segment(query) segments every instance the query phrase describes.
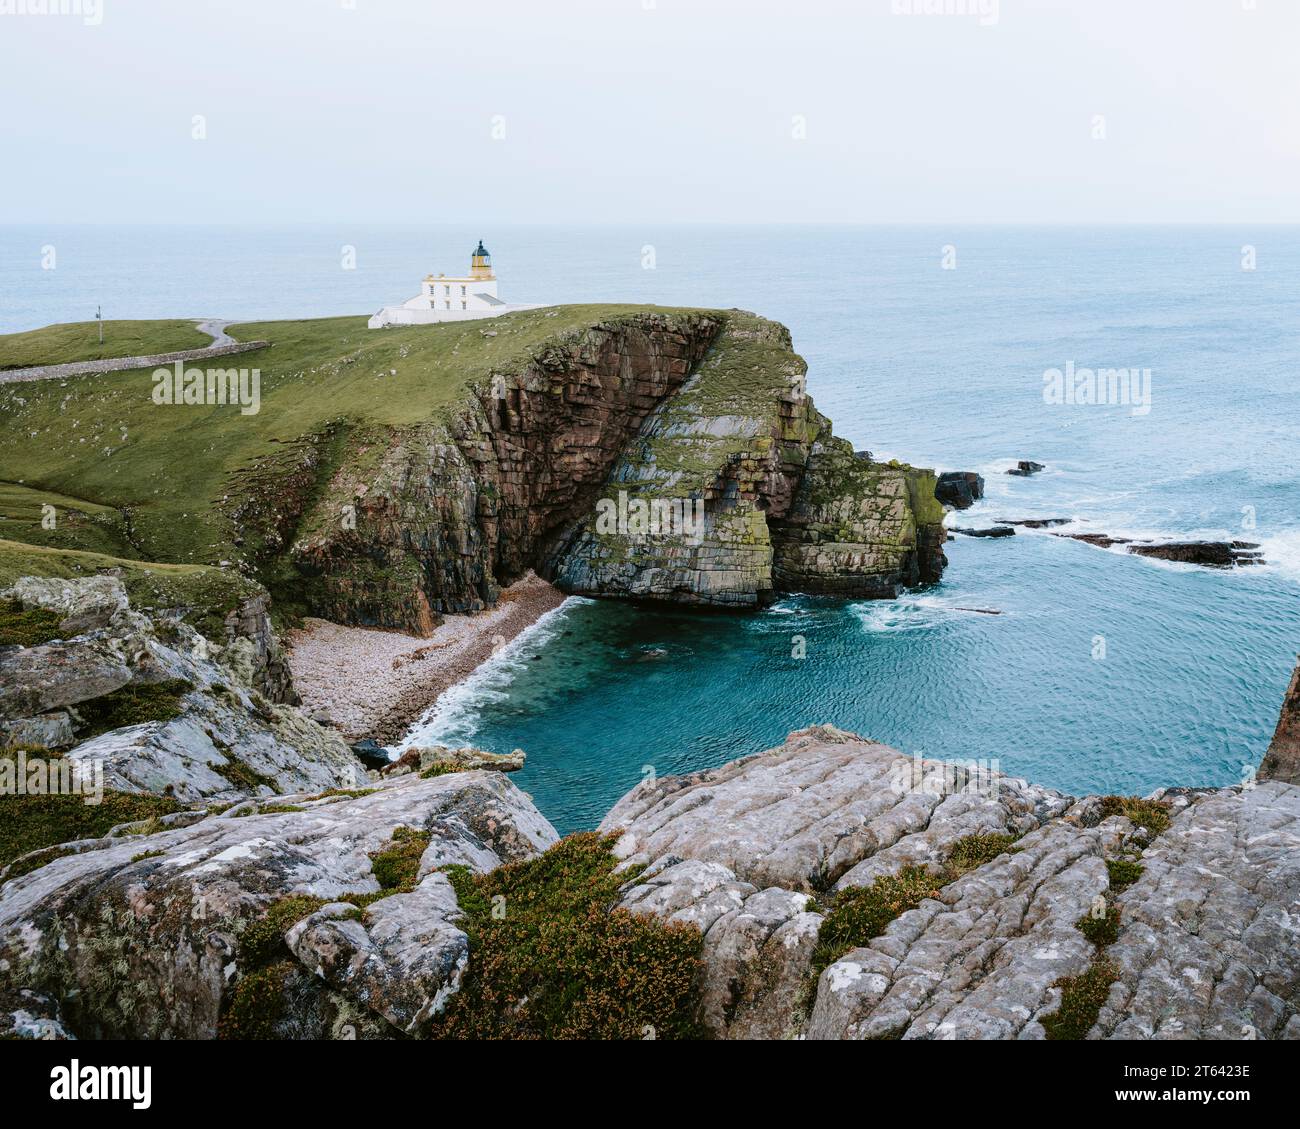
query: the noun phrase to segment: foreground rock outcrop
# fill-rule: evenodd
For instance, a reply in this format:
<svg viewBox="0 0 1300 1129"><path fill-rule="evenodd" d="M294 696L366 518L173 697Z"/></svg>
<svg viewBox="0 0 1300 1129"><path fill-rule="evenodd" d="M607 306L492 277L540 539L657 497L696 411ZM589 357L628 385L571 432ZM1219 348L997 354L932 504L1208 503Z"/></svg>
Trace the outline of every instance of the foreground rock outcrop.
<svg viewBox="0 0 1300 1129"><path fill-rule="evenodd" d="M293 926L285 942L298 964L279 968L274 982L251 982L274 998L267 1003L276 1037L319 1038L391 1035L414 1028L434 1014L458 984L467 962L467 938L456 926L460 911L442 868L458 864L476 872L532 856L556 841L556 833L521 792L499 772L465 772L428 779L404 777L353 794L280 797L275 803L249 803L220 814L196 813L197 821L185 827L77 844L75 851L0 886L0 996L14 1001L12 1026L40 1034L56 1022L76 1037L212 1038L245 977L262 976L267 936L258 926L287 899L312 900L321 906ZM418 837L418 867L409 888L386 892L376 859L405 833Z"/></svg>
<svg viewBox="0 0 1300 1129"><path fill-rule="evenodd" d="M228 802L251 796L356 785L366 772L338 733L319 726L291 706L268 699L258 685L292 693L262 609L240 612L254 621L256 638L238 634L224 647L207 639L180 618L133 610L119 578L102 576L75 580L23 578L2 596L24 611L46 616L45 639L27 646L0 647L0 731L7 745L32 745L65 752L63 758L83 778L97 773L111 790L169 795L182 802Z"/></svg>
<svg viewBox="0 0 1300 1129"><path fill-rule="evenodd" d="M791 735L784 746L704 773L644 782L612 809L601 829L620 833L619 854L649 868L623 897L629 909L695 923L705 932L700 1019L714 1035L736 1038L946 1038L1143 1037L1287 1038L1300 1036L1300 954L1291 924L1300 893L1300 788L1276 782L1248 788L1158 793L1151 801L1069 797L1010 778L905 757L895 750L821 726ZM826 951L826 921L881 884L890 891L878 934L843 952ZM1087 977L1099 979L1104 1001L1072 1036L1075 985ZM911 902L896 900L909 883L920 891Z"/></svg>

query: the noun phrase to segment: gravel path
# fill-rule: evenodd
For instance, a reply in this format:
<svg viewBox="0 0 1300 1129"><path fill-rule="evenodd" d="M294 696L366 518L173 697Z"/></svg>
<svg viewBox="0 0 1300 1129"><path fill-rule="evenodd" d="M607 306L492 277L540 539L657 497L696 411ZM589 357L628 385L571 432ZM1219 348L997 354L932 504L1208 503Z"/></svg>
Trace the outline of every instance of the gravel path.
<svg viewBox="0 0 1300 1129"><path fill-rule="evenodd" d="M228 326L232 324L231 320L213 319L206 319L196 323L196 327L200 332L210 335L213 339L211 347L215 347L236 344L236 341L225 332Z"/></svg>
<svg viewBox="0 0 1300 1129"><path fill-rule="evenodd" d="M493 651L565 601L562 593L531 572L504 591L496 607L476 615L447 617L428 639L396 632L344 626L309 617L302 628L288 632L289 660L295 686L308 713L324 710L351 742L370 736L382 744L394 744L442 693L471 674Z"/></svg>
<svg viewBox="0 0 1300 1129"><path fill-rule="evenodd" d="M213 344L209 346L160 354L73 362L0 371L0 384L57 378L88 374L125 371L168 365L176 361L202 360L256 350L267 347L268 341L237 342L224 331L232 323L228 320L208 319L196 322L197 329L213 337Z"/></svg>

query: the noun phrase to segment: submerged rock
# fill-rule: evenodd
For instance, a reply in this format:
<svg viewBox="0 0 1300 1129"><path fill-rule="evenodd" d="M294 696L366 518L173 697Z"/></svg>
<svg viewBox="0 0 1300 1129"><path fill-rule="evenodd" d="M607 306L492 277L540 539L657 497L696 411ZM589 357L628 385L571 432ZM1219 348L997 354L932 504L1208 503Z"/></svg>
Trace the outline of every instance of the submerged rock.
<svg viewBox="0 0 1300 1129"><path fill-rule="evenodd" d="M1262 553L1257 552L1258 544L1240 541L1224 542L1195 541L1191 542L1172 542L1160 544L1134 544L1129 547L1128 552L1143 556L1216 568L1230 568L1264 563Z"/></svg>
<svg viewBox="0 0 1300 1129"><path fill-rule="evenodd" d="M1016 531L1008 524L982 528L953 527L953 532L969 537L982 538L1003 538L1013 536Z"/></svg>

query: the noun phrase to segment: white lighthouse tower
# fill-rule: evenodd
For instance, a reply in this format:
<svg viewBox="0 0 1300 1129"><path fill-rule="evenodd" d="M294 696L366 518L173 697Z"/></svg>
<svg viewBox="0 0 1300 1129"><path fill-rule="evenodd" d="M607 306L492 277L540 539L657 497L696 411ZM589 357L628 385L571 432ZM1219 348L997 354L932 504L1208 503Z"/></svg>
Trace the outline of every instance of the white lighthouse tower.
<svg viewBox="0 0 1300 1129"><path fill-rule="evenodd" d="M399 325L429 324L446 321L469 320L493 317L512 310L536 308L536 305L509 305L498 296L498 280L492 269L490 254L481 239L471 255L469 274L465 276L429 275L422 281L420 294L397 306L385 307L369 319L369 328Z"/></svg>

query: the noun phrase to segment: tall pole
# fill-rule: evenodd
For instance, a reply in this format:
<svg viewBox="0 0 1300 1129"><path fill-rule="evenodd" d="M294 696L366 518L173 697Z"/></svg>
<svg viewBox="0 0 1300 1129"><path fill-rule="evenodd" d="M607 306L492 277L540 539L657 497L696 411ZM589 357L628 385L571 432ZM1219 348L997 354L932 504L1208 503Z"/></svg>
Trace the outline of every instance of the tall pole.
<svg viewBox="0 0 1300 1129"><path fill-rule="evenodd" d="M97 306L97 311L96 318L98 322L98 329L99 343L102 347L103 341L103 331L102 306Z"/></svg>

